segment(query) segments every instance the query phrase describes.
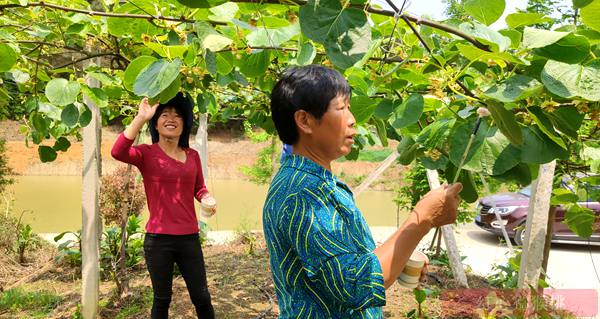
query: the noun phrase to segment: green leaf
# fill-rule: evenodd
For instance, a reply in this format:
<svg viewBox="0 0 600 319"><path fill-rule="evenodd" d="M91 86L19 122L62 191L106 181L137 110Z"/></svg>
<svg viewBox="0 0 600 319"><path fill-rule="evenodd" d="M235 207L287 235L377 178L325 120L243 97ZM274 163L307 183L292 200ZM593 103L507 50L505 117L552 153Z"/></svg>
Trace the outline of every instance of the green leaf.
<svg viewBox="0 0 600 319"><path fill-rule="evenodd" d="M56 151L51 147L47 146L40 145L38 148L38 154L41 161L45 163L54 161L56 159L57 155Z"/></svg>
<svg viewBox="0 0 600 319"><path fill-rule="evenodd" d="M383 120L387 120L395 109L401 104L400 100L395 100L383 99L377 106L374 111L374 114L375 118Z"/></svg>
<svg viewBox="0 0 600 319"><path fill-rule="evenodd" d="M328 57L335 66L342 69L345 69L350 67L362 60L366 53L369 52L371 41L371 30L370 25L366 24L361 27L348 30L343 36L337 39L328 39L325 43L325 50Z"/></svg>
<svg viewBox="0 0 600 319"><path fill-rule="evenodd" d="M511 77L504 82L493 86L483 94L487 97L505 103L519 101L538 94L543 90L543 85L535 79L527 76L517 74Z"/></svg>
<svg viewBox="0 0 600 319"><path fill-rule="evenodd" d="M550 120L553 124L555 128L573 139L577 139L578 135L577 131L578 131L584 119L585 115L584 113L579 113L576 107L572 106L563 106L554 110L554 112L547 114Z"/></svg>
<svg viewBox="0 0 600 319"><path fill-rule="evenodd" d="M477 22L465 22L459 25L459 29L464 32L476 38L485 44L489 45L491 50L494 52L502 52L506 50L511 44L511 40L498 32L484 25Z"/></svg>
<svg viewBox="0 0 600 319"><path fill-rule="evenodd" d="M415 85L422 85L429 84L429 79L425 76L408 69L399 69L395 74L398 79L402 79L407 81Z"/></svg>
<svg viewBox="0 0 600 319"><path fill-rule="evenodd" d="M194 29L198 36L200 42L200 46L204 51L209 50L213 52L219 51L231 45L233 42L231 39L217 32L208 22L204 21L199 21L194 24Z"/></svg>
<svg viewBox="0 0 600 319"><path fill-rule="evenodd" d="M593 225L595 220L595 216L593 211L587 208L582 207L577 204L570 204L565 214L565 222L570 230L582 238L588 238L592 235L593 231Z"/></svg>
<svg viewBox="0 0 600 319"><path fill-rule="evenodd" d="M162 33L162 28L155 26L149 21L144 19L113 17L108 17L106 24L108 33L118 38L122 38L126 35L130 35L137 40L142 40L143 35L154 36ZM155 15L157 14L151 1L144 1L136 0L136 4L130 3L125 3L114 9L112 12L117 13L139 14L148 15L148 13Z"/></svg>
<svg viewBox="0 0 600 319"><path fill-rule="evenodd" d="M447 120L449 119L442 119L434 122L427 126L421 131L416 140L419 144L423 145L426 149L434 149L439 148L443 146L451 130L455 123L455 119Z"/></svg>
<svg viewBox="0 0 600 319"><path fill-rule="evenodd" d="M90 110L87 106L84 105L83 107L84 109L79 118L79 123L80 127L84 127L88 125L91 121L92 117L92 114Z"/></svg>
<svg viewBox="0 0 600 319"><path fill-rule="evenodd" d="M171 60L177 57L178 58L183 59L185 54L188 49L188 45L165 45L158 43L152 42L148 42L144 44L151 49L159 55L159 56L167 58Z"/></svg>
<svg viewBox="0 0 600 319"><path fill-rule="evenodd" d="M197 104L200 112L201 113L203 114L207 112L207 111L212 115L216 114L217 110L217 103L214 95L209 92L202 92L204 93L198 95L196 99Z"/></svg>
<svg viewBox="0 0 600 319"><path fill-rule="evenodd" d="M130 63L124 73L123 78L123 84L128 91L133 91L133 87L136 79L140 72L149 65L157 60L155 57L149 56L139 56Z"/></svg>
<svg viewBox="0 0 600 319"><path fill-rule="evenodd" d="M471 45L465 45L460 43L456 45L460 53L468 59L472 61L479 60L483 60L484 62L488 62L488 60L505 61L514 63L519 64L525 64L524 60L520 60L513 56L513 55L506 52L495 53L482 50Z"/></svg>
<svg viewBox="0 0 600 319"><path fill-rule="evenodd" d="M274 47L278 47L282 44L288 41L300 33L300 25L297 23L288 26L275 29L268 29L260 27L250 33L246 37L248 44L252 47L263 46Z"/></svg>
<svg viewBox="0 0 600 319"><path fill-rule="evenodd" d="M589 27L597 31L600 31L600 0L595 0L590 3L581 9L580 12L581 18L583 23Z"/></svg>
<svg viewBox="0 0 600 319"><path fill-rule="evenodd" d="M490 127L487 122L483 120L472 143L471 147L462 168L476 172L482 172L488 175L499 175L504 173L518 164L521 151L510 143L510 141L495 127ZM475 124L474 120L469 122L465 122L455 125L450 137L449 159L455 166L459 166L468 143Z"/></svg>
<svg viewBox="0 0 600 319"><path fill-rule="evenodd" d="M140 73L136 79L134 86L134 93L139 96L146 96L150 98L153 98L157 96L164 90L171 85L172 82L176 79L179 74L181 63L180 59L177 58L172 62L162 59L154 62L140 72Z"/></svg>
<svg viewBox="0 0 600 319"><path fill-rule="evenodd" d="M413 291L415 298L416 302L420 304L424 302L426 298L426 294L423 290L416 288L414 288Z"/></svg>
<svg viewBox="0 0 600 319"><path fill-rule="evenodd" d="M55 151L59 151L66 152L71 145L70 141L66 138L61 136L56 140L54 145L53 148Z"/></svg>
<svg viewBox="0 0 600 319"><path fill-rule="evenodd" d="M600 147L596 147L584 144L583 148L580 151L580 157L586 164L590 166L590 171L596 173L600 173ZM583 182L587 180L586 182L591 184L600 185L600 175L596 175L598 176L593 176L582 179L579 181Z"/></svg>
<svg viewBox="0 0 600 319"><path fill-rule="evenodd" d="M359 96L353 96L350 103L351 107L351 111L355 118L357 124L362 124L369 120L373 114L376 107L378 103L378 101L374 99L367 96L357 95Z"/></svg>
<svg viewBox="0 0 600 319"><path fill-rule="evenodd" d="M532 126L523 128L524 143L521 149L521 161L527 163L540 164L544 164L556 159L561 159L568 158L569 152L558 145L548 137L536 126Z"/></svg>
<svg viewBox="0 0 600 319"><path fill-rule="evenodd" d="M109 106L108 105L108 97L105 92L101 88L89 87L84 85L82 88L84 96L90 99L96 106L101 108Z"/></svg>
<svg viewBox="0 0 600 319"><path fill-rule="evenodd" d="M55 120L60 120L61 114L61 109L49 103L44 102L40 101L39 103L38 101L38 111L47 115L48 118Z"/></svg>
<svg viewBox="0 0 600 319"><path fill-rule="evenodd" d="M554 21L548 17L546 17L541 13L513 13L506 16L506 22L509 27L514 29L523 26L550 22Z"/></svg>
<svg viewBox="0 0 600 319"><path fill-rule="evenodd" d="M212 6L209 10L212 14L208 16L208 20L209 19L213 21L227 22L231 22L231 20L235 18L237 12L238 12L239 8L237 4L233 2L226 2L217 6Z"/></svg>
<svg viewBox="0 0 600 319"><path fill-rule="evenodd" d="M339 0L310 0L307 4L302 6L299 11L300 19L300 24L303 35L317 42L324 44L327 55L331 61L336 67L344 69L350 67L360 60L369 50L371 39L371 28L368 22L365 12L356 8L343 8Z"/></svg>
<svg viewBox="0 0 600 319"><path fill-rule="evenodd" d="M552 191L551 205L557 206L561 204L576 203L578 200L578 196L570 191L566 189L562 188L557 188Z"/></svg>
<svg viewBox="0 0 600 319"><path fill-rule="evenodd" d="M490 100L487 104L492 117L496 125L503 134L512 144L517 145L521 145L523 142L523 138L520 125L516 122L515 116L513 112L506 109L503 104L495 101Z"/></svg>
<svg viewBox="0 0 600 319"><path fill-rule="evenodd" d="M222 0L177 0L177 2L181 3L181 4L190 8L210 8L221 4L226 2L228 1Z"/></svg>
<svg viewBox="0 0 600 319"><path fill-rule="evenodd" d="M234 58L231 52L220 52L216 55L216 59L217 73L218 73L222 75L226 75L231 73L233 69L234 65ZM260 61L256 61L254 62L258 62Z"/></svg>
<svg viewBox="0 0 600 319"><path fill-rule="evenodd" d="M36 112L37 113L33 113L30 117L30 121L35 130L39 132L40 134L45 135L47 134L49 126L46 120L41 114Z"/></svg>
<svg viewBox="0 0 600 319"><path fill-rule="evenodd" d="M534 120L542 132L558 145L565 149L568 149L565 143L560 136L558 136L554 129L553 125L549 118L547 117L545 112L540 108L536 106L533 106L528 108L530 115Z"/></svg>
<svg viewBox="0 0 600 319"><path fill-rule="evenodd" d="M587 59L590 55L590 44L586 37L574 34L570 34L558 41L550 45L534 50L535 54L554 60L567 63L574 64L579 63Z"/></svg>
<svg viewBox="0 0 600 319"><path fill-rule="evenodd" d="M524 186L530 185L532 181L532 170L528 164L520 163L503 174L493 176L496 180L507 182L517 182L519 185Z"/></svg>
<svg viewBox="0 0 600 319"><path fill-rule="evenodd" d="M69 104L62 110L61 115L61 119L64 124L70 127L73 127L78 123L79 119L79 111L75 105L73 104Z"/></svg>
<svg viewBox="0 0 600 319"><path fill-rule="evenodd" d="M545 47L555 43L570 34L569 32L562 32L546 30L531 28L528 27L524 29L522 46L529 49L540 48Z"/></svg>
<svg viewBox="0 0 600 319"><path fill-rule="evenodd" d="M54 104L61 106L64 106L75 102L80 91L80 86L78 82L71 81L61 78L56 78L47 83L45 90L45 94L49 101Z"/></svg>
<svg viewBox="0 0 600 319"><path fill-rule="evenodd" d="M255 77L263 75L266 71L270 63L271 58L271 54L270 50L263 50L249 55L247 59L238 61L242 62L238 65L241 73L248 77Z"/></svg>
<svg viewBox="0 0 600 319"><path fill-rule="evenodd" d="M17 55L13 48L7 44L5 43L0 43L0 72L2 72L9 71L16 63L17 59Z"/></svg>
<svg viewBox="0 0 600 319"><path fill-rule="evenodd" d="M464 10L473 17L486 25L490 25L501 17L505 9L505 0L467 0L463 2Z"/></svg>
<svg viewBox="0 0 600 319"><path fill-rule="evenodd" d="M329 39L336 40L344 35L350 30L368 26L367 16L362 10L354 8L343 8L339 0L311 0L305 5L301 6L299 12L302 34L317 42L324 43Z"/></svg>
<svg viewBox="0 0 600 319"><path fill-rule="evenodd" d="M588 5L594 1L595 0L573 0L573 7L575 8L579 8L579 9L584 7Z"/></svg>
<svg viewBox="0 0 600 319"><path fill-rule="evenodd" d="M297 65L303 66L306 65L311 64L314 59L316 55L316 51L313 45L309 42L304 42L300 47L295 61Z"/></svg>
<svg viewBox="0 0 600 319"><path fill-rule="evenodd" d="M166 89L159 94L159 102L163 104L167 103L170 100L176 96L179 91L181 87L181 83L180 76L178 76Z"/></svg>
<svg viewBox="0 0 600 319"><path fill-rule="evenodd" d="M414 161L417 154L417 149L419 146L411 136L407 136L402 138L402 140L398 144L398 148L397 148L399 156L398 157L398 163L404 165L408 165Z"/></svg>
<svg viewBox="0 0 600 319"><path fill-rule="evenodd" d="M503 30L499 30L499 33L511 39L511 48L518 49L521 43L522 37L522 33L518 31L509 29L505 29Z"/></svg>
<svg viewBox="0 0 600 319"><path fill-rule="evenodd" d="M600 101L600 69L600 60L596 60L586 66L569 64L551 60L546 63L541 74L542 81L547 89L551 92L561 97L567 98L580 97L590 101Z"/></svg>
<svg viewBox="0 0 600 319"><path fill-rule="evenodd" d="M400 129L404 127L408 126L417 122L423 112L424 104L424 100L422 96L418 94L412 94L408 99L397 108L389 119L390 124L396 129Z"/></svg>
<svg viewBox="0 0 600 319"><path fill-rule="evenodd" d="M458 179L455 178L457 171L457 167L451 163L447 167L445 171L445 176L448 183L452 183L455 179L462 184L463 188L459 194L464 201L468 203L474 203L478 198L478 194L476 186L472 172L462 169L459 174Z"/></svg>
<svg viewBox="0 0 600 319"><path fill-rule="evenodd" d="M206 50L205 57L205 64L206 68L211 75L216 76L217 72L216 54L210 50Z"/></svg>

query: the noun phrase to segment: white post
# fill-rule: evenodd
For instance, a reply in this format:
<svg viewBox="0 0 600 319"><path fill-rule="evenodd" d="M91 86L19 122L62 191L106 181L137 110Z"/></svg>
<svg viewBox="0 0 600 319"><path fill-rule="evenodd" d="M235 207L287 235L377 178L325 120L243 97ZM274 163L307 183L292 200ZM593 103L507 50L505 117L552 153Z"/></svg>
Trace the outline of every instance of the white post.
<svg viewBox="0 0 600 319"><path fill-rule="evenodd" d="M399 156L399 154L396 150L386 158L375 170L370 173L362 183L353 190L354 197L357 197L373 183L388 167L392 165Z"/></svg>
<svg viewBox="0 0 600 319"><path fill-rule="evenodd" d="M195 143L194 147L199 153L201 161L202 171L204 177L205 183L207 183L208 177L208 144L207 135L208 137L207 130L207 114L205 113L199 115L199 125L198 130L195 136Z"/></svg>
<svg viewBox="0 0 600 319"><path fill-rule="evenodd" d="M81 313L84 319L97 318L99 294L99 254L100 238L102 230L99 214L100 207L99 202L101 170L101 121L99 109L88 97L84 95L84 103L90 110L92 114L92 120L83 130L83 156L82 189L82 233L81 237L82 259L82 273ZM86 80L87 85L91 87L99 87L99 82L89 76Z"/></svg>
<svg viewBox="0 0 600 319"><path fill-rule="evenodd" d="M518 288L526 288L530 285L537 289L542 264L549 212L550 202L556 161L551 162L540 166L538 178L533 183L526 222L525 236L519 270L518 283Z"/></svg>
<svg viewBox="0 0 600 319"><path fill-rule="evenodd" d="M466 275L460 258L460 254L457 246L452 227L451 225L446 225L441 227L441 229L445 244L448 253L451 269L454 277L458 282L462 286L468 288L468 283ZM431 189L435 189L440 187L439 177L436 170L431 170L427 169L426 172L430 188Z"/></svg>

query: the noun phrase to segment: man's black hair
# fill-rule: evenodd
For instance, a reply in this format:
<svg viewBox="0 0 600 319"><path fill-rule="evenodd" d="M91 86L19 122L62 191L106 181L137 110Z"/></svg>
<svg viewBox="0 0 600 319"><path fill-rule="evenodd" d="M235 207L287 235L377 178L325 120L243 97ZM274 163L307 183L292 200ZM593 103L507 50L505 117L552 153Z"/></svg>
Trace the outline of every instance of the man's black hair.
<svg viewBox="0 0 600 319"><path fill-rule="evenodd" d="M172 108L182 117L183 123L183 130L178 142L178 146L184 148L189 148L189 138L193 121L193 105L189 98L185 96L181 91L176 96L167 102L159 105L149 124L149 128L153 144L159 142L159 134L156 126L161 113L167 108Z"/></svg>
<svg viewBox="0 0 600 319"><path fill-rule="evenodd" d="M294 117L295 112L299 110L303 110L309 113L317 119L321 119L328 108L330 101L339 95L350 97L351 89L347 81L338 71L319 65L308 65L300 67L293 67L285 71L274 87L271 94L271 108L272 118L279 136L283 143L292 145L298 142L299 136Z"/></svg>

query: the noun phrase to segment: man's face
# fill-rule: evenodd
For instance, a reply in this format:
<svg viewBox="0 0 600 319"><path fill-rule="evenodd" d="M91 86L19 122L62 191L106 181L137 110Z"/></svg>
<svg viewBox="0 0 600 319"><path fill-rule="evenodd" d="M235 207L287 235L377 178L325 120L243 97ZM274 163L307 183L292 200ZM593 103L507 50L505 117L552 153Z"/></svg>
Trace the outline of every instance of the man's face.
<svg viewBox="0 0 600 319"><path fill-rule="evenodd" d="M353 115L350 111L349 96L338 95L329 102L328 109L317 123L312 129L312 140L317 148L330 160L334 160L350 153L356 131L354 127L355 123L355 119Z"/></svg>

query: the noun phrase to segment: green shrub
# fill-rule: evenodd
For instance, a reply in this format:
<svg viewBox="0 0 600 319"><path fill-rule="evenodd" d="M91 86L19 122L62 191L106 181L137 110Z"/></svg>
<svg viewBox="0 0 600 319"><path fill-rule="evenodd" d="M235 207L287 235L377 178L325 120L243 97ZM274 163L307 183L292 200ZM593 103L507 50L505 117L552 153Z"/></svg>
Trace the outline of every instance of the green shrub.
<svg viewBox="0 0 600 319"><path fill-rule="evenodd" d="M51 292L42 290L38 291L26 291L20 288L16 288L0 293L0 313L9 312L14 312L27 311L33 318L44 318L62 301L62 297Z"/></svg>
<svg viewBox="0 0 600 319"><path fill-rule="evenodd" d="M9 177L14 174L13 170L8 166L8 158L4 151L6 151L5 144L5 140L0 139L0 195L4 192L7 186L14 183L14 179Z"/></svg>

